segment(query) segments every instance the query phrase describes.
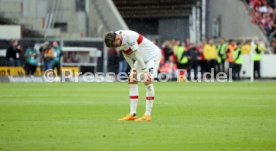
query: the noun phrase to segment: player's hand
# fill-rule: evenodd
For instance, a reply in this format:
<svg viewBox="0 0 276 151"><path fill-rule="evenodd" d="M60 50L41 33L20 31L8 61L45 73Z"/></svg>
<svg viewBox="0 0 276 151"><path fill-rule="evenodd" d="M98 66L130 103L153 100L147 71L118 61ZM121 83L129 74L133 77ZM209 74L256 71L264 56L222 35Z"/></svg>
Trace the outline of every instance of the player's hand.
<svg viewBox="0 0 276 151"><path fill-rule="evenodd" d="M129 77L130 82L136 82L137 80L137 70L135 69L131 69Z"/></svg>
<svg viewBox="0 0 276 151"><path fill-rule="evenodd" d="M148 70L144 71L144 82L150 82L151 81L151 77L148 71L146 71Z"/></svg>

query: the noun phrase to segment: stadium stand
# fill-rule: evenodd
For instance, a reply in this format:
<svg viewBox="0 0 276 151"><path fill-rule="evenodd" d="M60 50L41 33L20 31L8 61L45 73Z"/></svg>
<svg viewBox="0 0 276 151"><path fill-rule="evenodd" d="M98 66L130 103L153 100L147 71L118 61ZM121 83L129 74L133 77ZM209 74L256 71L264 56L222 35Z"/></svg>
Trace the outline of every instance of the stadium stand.
<svg viewBox="0 0 276 151"><path fill-rule="evenodd" d="M220 42L221 36L225 38L226 52L232 40L236 43L235 49L241 49L241 53L246 56L251 55L253 48L251 43L254 39L256 47L260 48L262 54L273 52L275 53L276 44L275 39L275 8L271 1L267 2L263 0L256 6L254 0L250 1L242 0L229 1L213 0L151 0L153 1L143 0L132 1L124 0L89 0L85 1L77 0L58 0L48 1L28 0L24 1L18 0L0 0L1 8L0 25L20 25L22 39L19 38L19 43L21 47L21 55L20 62L24 65L26 61L24 55L27 49L37 44L40 46L46 41L52 41L56 40L60 42L62 46L67 46L68 40L78 47L89 46L85 43L93 43L88 47L95 48L101 51L102 56L98 60L98 71L112 71L117 72L122 70L119 64L124 63L121 54L112 49L107 51L101 38L104 33L108 31L115 31L119 29L129 29L137 31L153 41L162 49L163 57L160 70L174 75L175 70L180 68L180 62L184 63L184 68L191 74L192 68L196 71L205 72L207 70L206 56L204 56L204 49L207 44L207 40L209 37L214 39L217 52L220 47ZM0 65L7 66L6 54L10 38L0 40ZM217 71L221 63L221 58L217 58L216 63ZM198 66L198 71L190 64L191 60ZM266 17L262 18L256 18L263 14L266 10ZM227 72L228 63L227 60L223 72ZM186 62L178 59L188 58ZM44 65L42 61L38 67ZM92 40L91 37L96 37L96 40ZM194 73L193 77L200 76ZM34 37L39 39L29 39ZM227 55L225 51L223 55ZM245 73L245 69L241 70ZM248 77L248 73L247 75L242 77Z"/></svg>
<svg viewBox="0 0 276 151"><path fill-rule="evenodd" d="M273 49L272 50L273 53L276 53L275 41L276 27L276 10L275 5L276 7L275 1L271 0L262 0L258 1L254 0L244 0L248 5L249 6L248 8L252 17L252 22L258 24L259 26L268 38L269 41L272 46Z"/></svg>

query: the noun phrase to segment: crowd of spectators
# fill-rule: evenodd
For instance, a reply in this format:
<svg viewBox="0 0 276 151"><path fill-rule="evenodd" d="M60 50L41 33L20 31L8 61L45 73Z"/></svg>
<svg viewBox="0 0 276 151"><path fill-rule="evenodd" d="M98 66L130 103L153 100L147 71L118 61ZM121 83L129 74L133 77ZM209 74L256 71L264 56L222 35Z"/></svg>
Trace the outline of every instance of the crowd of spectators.
<svg viewBox="0 0 276 151"><path fill-rule="evenodd" d="M13 40L10 45L7 49L6 54L7 65L16 67L19 66L23 66L25 70L27 75L34 75L36 71L38 66L42 66L42 71L45 71L49 69L53 69L56 68L59 75L60 73L60 62L62 54L62 50L57 41L49 42L47 41L42 44L29 45L26 49L22 48L17 40Z"/></svg>
<svg viewBox="0 0 276 151"><path fill-rule="evenodd" d="M251 53L251 41L243 41L245 42L231 40L227 41L223 39L217 40L215 43L213 39L209 39L205 42L200 43L196 45L192 43L187 38L185 42L181 42L177 40L170 40L166 41L160 46L162 51L163 57L161 61L160 68L160 72L164 72L169 74L171 78L176 78L177 74L177 69L183 69L187 71L187 78L190 79L196 80L199 78L203 78L204 73L208 72L209 73L213 72L215 74L219 72L223 72L229 74L231 68L233 77L228 77L236 80L240 80L240 74L242 61L240 55L247 55ZM254 52L256 57L254 59L255 69L254 67L255 75L254 73L255 78L260 78L260 57L258 58L262 51L266 51L266 48L263 42L257 42L254 47ZM194 73L193 76L190 74ZM200 72L202 74L197 74Z"/></svg>
<svg viewBox="0 0 276 151"><path fill-rule="evenodd" d="M251 54L252 48L251 41L240 41L219 39L219 40L208 39L207 41L196 44L192 43L188 37L184 42L177 40L168 40L159 45L163 56L161 61L159 71L163 73L167 73L171 79L177 78L177 70L182 69L187 71L187 78L196 80L203 77L204 73L214 73L223 72L229 74L230 68L232 71L234 80L240 80L240 75L242 61L240 55ZM6 54L6 59L9 66L23 66L26 71L27 75L34 75L38 66L44 71L56 68L58 73L60 72L60 63L62 54L62 50L57 41L49 42L47 41L42 44L29 45L26 49L22 49L22 48L17 40L13 40L7 49ZM129 67L128 67L127 63L120 52L118 52L114 49L110 49L108 52L109 59L108 63L108 71L117 73L122 72L127 72ZM260 57L258 57L262 51L267 51L263 42L256 42L253 50L256 57L254 58L255 78L260 78Z"/></svg>
<svg viewBox="0 0 276 151"><path fill-rule="evenodd" d="M267 36L271 44L273 49L272 48L273 53L276 53L276 6L276 0L246 0L246 1L249 5L251 12L250 10L253 19L252 22L258 24L265 33Z"/></svg>

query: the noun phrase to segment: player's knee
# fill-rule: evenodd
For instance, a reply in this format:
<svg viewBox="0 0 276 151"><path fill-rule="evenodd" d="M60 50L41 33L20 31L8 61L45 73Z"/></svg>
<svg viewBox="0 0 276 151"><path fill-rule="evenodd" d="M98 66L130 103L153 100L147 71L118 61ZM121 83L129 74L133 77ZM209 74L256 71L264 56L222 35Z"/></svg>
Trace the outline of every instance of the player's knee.
<svg viewBox="0 0 276 151"><path fill-rule="evenodd" d="M153 84L148 84L150 85L146 85L146 88L148 92L152 91L153 89Z"/></svg>

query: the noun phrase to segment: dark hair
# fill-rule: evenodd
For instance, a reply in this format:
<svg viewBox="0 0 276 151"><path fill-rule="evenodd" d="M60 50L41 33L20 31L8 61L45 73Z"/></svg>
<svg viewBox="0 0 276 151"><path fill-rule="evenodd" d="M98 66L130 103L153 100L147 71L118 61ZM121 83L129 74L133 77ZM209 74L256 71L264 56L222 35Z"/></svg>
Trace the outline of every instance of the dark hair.
<svg viewBox="0 0 276 151"><path fill-rule="evenodd" d="M114 45L115 40L116 36L116 33L114 32L109 32L104 35L104 40L107 47L113 47Z"/></svg>

